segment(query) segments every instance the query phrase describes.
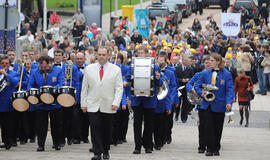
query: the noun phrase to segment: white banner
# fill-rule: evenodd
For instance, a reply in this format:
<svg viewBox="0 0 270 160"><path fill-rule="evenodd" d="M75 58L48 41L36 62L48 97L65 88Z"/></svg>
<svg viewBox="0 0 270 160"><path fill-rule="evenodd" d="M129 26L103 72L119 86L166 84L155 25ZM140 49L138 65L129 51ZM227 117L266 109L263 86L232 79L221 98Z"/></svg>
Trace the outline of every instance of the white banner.
<svg viewBox="0 0 270 160"><path fill-rule="evenodd" d="M221 29L224 34L224 35L229 36L237 36L238 32L239 33L241 25L240 26L241 20L241 14L239 13L222 13L221 16Z"/></svg>
<svg viewBox="0 0 270 160"><path fill-rule="evenodd" d="M16 7L16 1L18 0L8 0L9 5ZM4 5L6 1L7 0L0 0L0 5Z"/></svg>

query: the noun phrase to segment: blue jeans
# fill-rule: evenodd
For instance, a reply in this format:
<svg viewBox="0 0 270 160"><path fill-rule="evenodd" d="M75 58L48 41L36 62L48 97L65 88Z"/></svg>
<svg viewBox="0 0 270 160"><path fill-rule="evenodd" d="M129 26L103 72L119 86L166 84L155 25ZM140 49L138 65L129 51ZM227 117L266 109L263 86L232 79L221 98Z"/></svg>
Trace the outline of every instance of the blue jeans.
<svg viewBox="0 0 270 160"><path fill-rule="evenodd" d="M270 86L270 73L264 73L264 80L265 88L265 92L267 92L267 86ZM268 78L268 82L267 80Z"/></svg>
<svg viewBox="0 0 270 160"><path fill-rule="evenodd" d="M263 70L262 68L257 68L256 70L258 82L259 84L259 92L262 93L266 93L266 86L265 83L266 85L264 78L265 80Z"/></svg>

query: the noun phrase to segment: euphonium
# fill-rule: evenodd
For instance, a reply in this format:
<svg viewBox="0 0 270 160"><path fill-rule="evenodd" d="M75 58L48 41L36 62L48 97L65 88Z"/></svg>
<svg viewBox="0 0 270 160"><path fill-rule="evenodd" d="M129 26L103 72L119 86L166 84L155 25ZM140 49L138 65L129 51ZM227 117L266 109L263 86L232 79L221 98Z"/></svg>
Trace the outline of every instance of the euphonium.
<svg viewBox="0 0 270 160"><path fill-rule="evenodd" d="M210 91L218 90L218 87L214 86L216 85L208 84L202 84L202 89L205 94L205 97L204 97L206 101L211 102L215 99L215 94L212 92Z"/></svg>
<svg viewBox="0 0 270 160"><path fill-rule="evenodd" d="M187 98L189 102L193 105L200 105L202 101L202 98L196 95L191 91L192 92L187 92Z"/></svg>
<svg viewBox="0 0 270 160"><path fill-rule="evenodd" d="M165 79L162 79L163 83L162 81L162 85L163 86L159 87L157 97L158 100L162 100L167 96L169 89L168 83L167 83Z"/></svg>

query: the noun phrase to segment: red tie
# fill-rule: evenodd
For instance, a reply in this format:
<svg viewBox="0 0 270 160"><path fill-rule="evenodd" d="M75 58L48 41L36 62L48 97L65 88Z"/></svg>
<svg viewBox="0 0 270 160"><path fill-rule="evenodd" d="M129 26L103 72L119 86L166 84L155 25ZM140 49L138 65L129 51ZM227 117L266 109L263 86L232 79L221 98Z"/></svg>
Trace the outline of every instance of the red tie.
<svg viewBox="0 0 270 160"><path fill-rule="evenodd" d="M102 80L104 72L103 67L102 65L99 72L100 76L100 80Z"/></svg>

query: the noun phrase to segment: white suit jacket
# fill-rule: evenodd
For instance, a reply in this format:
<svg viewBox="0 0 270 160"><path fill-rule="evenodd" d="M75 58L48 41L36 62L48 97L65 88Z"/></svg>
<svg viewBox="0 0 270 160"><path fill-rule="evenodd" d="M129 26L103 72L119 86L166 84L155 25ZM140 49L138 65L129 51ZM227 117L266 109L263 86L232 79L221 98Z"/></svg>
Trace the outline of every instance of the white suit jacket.
<svg viewBox="0 0 270 160"><path fill-rule="evenodd" d="M121 70L119 67L108 62L105 67L103 76L102 81L100 81L99 68L99 64L97 63L88 65L85 70L85 72L82 84L81 97L81 107L87 107L87 112L96 112L99 110L104 113L115 113L117 112L112 110L112 105L119 106L122 98L123 90L123 83L122 79Z"/></svg>

